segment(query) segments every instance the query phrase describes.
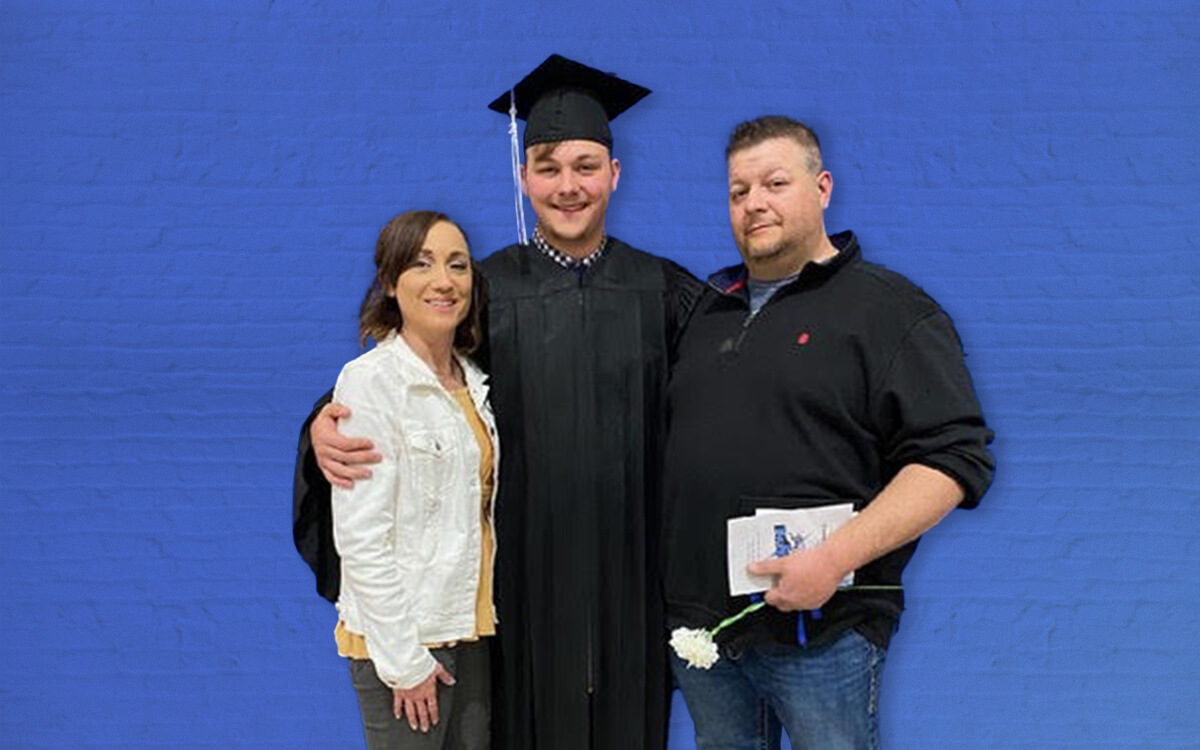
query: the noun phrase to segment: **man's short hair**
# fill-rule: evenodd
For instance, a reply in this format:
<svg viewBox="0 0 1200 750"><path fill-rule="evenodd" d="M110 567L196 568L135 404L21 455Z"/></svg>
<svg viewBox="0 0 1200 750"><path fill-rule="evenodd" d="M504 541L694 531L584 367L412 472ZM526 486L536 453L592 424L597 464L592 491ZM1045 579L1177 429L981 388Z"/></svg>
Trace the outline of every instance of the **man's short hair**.
<svg viewBox="0 0 1200 750"><path fill-rule="evenodd" d="M756 146L766 141L778 138L789 138L799 144L807 152L807 167L814 175L822 170L822 164L819 140L815 132L805 124L789 117L778 115L769 115L743 122L735 127L730 137L726 150L726 161L736 152Z"/></svg>
<svg viewBox="0 0 1200 750"><path fill-rule="evenodd" d="M534 161L552 156L553 154L564 141L550 141L548 142L543 142L532 145L525 150L527 155L526 162Z"/></svg>
<svg viewBox="0 0 1200 750"><path fill-rule="evenodd" d="M530 162L545 158L551 157L555 152L565 141L560 140L558 141L550 141L533 144L526 149L526 161ZM606 147L608 154L608 158L612 159L612 153L610 148L599 141L592 141Z"/></svg>

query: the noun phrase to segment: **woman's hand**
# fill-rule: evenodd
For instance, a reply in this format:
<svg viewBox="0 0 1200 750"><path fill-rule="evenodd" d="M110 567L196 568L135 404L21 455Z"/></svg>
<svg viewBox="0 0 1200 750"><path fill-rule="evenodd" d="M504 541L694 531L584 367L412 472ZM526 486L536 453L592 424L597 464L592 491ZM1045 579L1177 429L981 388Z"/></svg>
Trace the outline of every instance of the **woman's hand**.
<svg viewBox="0 0 1200 750"><path fill-rule="evenodd" d="M432 726L436 726L439 720L437 697L437 683L440 682L448 686L455 684L454 678L439 661L432 673L421 683L409 689L393 688L394 713L397 720L407 717L411 730L427 733Z"/></svg>

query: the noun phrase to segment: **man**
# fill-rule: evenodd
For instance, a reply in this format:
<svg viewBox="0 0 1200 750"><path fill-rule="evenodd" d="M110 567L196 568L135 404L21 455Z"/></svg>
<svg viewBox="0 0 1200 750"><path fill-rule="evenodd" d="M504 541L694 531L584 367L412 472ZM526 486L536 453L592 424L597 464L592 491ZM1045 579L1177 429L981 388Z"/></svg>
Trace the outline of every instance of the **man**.
<svg viewBox="0 0 1200 750"><path fill-rule="evenodd" d="M992 440L974 394L953 323L935 302L905 278L864 260L852 232L827 236L823 216L834 182L822 165L817 136L802 123L772 115L737 126L727 148L731 226L743 263L712 276L680 341L668 396L670 426L665 461L665 585L669 625L709 629L749 603L727 594L726 520L767 508L794 508L853 502L861 512L820 545L751 566L751 573L776 577L765 598L769 606L722 633L719 659L710 670L692 668L674 657L671 664L696 726L698 748L778 747L781 722L795 748L867 748L878 741L877 689L888 643L902 609L901 573L920 536L956 506L974 507L988 486L994 465L986 445ZM854 586L839 591L839 583L854 571Z"/></svg>
<svg viewBox="0 0 1200 750"><path fill-rule="evenodd" d="M661 452L665 438L664 398L671 347L700 285L678 265L637 250L606 234L606 206L621 177L607 122L649 91L554 55L513 89L517 114L526 120L522 182L538 220L532 244L508 246L480 262L488 283L487 340L492 402L501 438L501 472L497 510L496 594L501 648L494 698L495 744L508 750L631 749L659 750L665 746L668 687L658 558ZM297 488L297 544L316 569L333 567L314 549L312 519L327 478L341 483L363 477L363 467L351 465L371 457L369 447L337 436L333 419L346 413L331 405L312 422L313 452L302 437ZM508 111L510 93L491 104L498 111Z"/></svg>

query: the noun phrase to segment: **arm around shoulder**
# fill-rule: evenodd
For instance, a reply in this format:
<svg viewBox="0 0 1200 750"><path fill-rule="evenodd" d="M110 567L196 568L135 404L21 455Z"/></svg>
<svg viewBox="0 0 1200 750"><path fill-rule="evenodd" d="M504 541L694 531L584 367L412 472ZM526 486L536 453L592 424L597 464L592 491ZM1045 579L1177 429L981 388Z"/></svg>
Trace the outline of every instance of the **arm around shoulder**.
<svg viewBox="0 0 1200 750"><path fill-rule="evenodd" d="M663 259L666 281L667 340L673 352L704 289L704 284L686 269L673 261Z"/></svg>

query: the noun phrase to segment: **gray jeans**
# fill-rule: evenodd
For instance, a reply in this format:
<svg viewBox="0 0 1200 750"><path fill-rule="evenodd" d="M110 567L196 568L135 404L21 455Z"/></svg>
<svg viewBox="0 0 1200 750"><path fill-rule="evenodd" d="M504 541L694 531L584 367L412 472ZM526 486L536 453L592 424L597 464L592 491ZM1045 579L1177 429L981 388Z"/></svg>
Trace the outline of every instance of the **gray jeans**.
<svg viewBox="0 0 1200 750"><path fill-rule="evenodd" d="M378 677L371 660L350 659L350 672L360 706L368 750L487 750L490 746L490 670L488 641L482 639L448 648L435 649L431 652L455 679L453 687L438 683L437 694L440 722L427 733L412 730L405 719L396 720L393 710L393 692Z"/></svg>

